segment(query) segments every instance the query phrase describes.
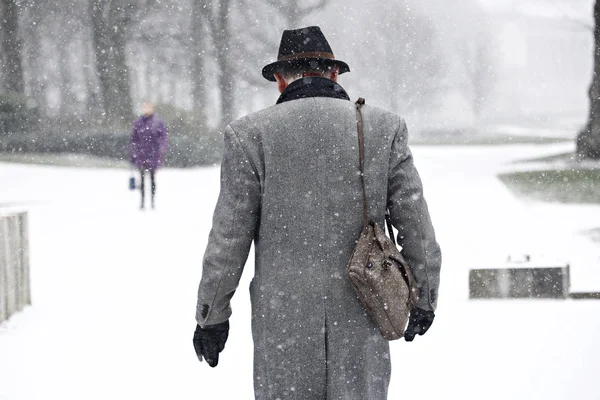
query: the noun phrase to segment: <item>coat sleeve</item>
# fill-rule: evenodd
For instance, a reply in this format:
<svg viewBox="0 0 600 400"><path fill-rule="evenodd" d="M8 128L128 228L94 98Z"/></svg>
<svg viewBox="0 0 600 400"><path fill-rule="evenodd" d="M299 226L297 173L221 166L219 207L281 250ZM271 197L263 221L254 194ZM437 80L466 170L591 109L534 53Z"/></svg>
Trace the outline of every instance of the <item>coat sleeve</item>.
<svg viewBox="0 0 600 400"><path fill-rule="evenodd" d="M261 189L258 176L234 131L228 126L224 134L224 151L221 169L221 190L213 217L213 223L203 261L202 279L199 286L196 317L197 323L201 326L213 325L227 321L231 314L230 301L239 283L259 221Z"/></svg>
<svg viewBox="0 0 600 400"><path fill-rule="evenodd" d="M417 306L422 309L434 311L436 309L440 277L441 259L441 251L436 239L427 204L423 194L422 182L413 162L413 157L407 143L408 139L408 133L405 121L401 120L400 125L393 142L391 151L388 187L388 207L394 227L398 230L398 241L403 248L402 252L413 273L419 287L419 298Z"/></svg>

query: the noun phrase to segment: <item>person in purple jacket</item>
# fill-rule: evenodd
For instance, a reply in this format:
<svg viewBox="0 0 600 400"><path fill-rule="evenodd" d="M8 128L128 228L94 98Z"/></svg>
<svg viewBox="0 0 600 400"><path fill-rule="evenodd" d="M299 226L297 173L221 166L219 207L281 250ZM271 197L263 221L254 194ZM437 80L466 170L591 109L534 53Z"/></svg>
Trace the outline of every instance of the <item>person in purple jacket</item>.
<svg viewBox="0 0 600 400"><path fill-rule="evenodd" d="M161 165L167 150L167 128L165 124L159 117L155 115L153 105L147 102L143 104L142 110L143 114L134 123L129 147L130 161L140 171L141 181L141 209L145 209L145 182L146 172L149 172L151 188L151 205L154 210L155 205L156 181L155 175L157 170Z"/></svg>

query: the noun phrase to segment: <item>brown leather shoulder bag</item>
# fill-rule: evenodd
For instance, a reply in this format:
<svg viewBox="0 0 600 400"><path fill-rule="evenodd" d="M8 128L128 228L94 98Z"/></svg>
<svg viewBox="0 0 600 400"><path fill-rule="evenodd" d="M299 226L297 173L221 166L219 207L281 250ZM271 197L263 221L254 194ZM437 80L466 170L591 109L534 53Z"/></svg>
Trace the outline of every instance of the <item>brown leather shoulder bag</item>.
<svg viewBox="0 0 600 400"><path fill-rule="evenodd" d="M386 340L395 340L402 337L406 328L412 306L417 300L417 293L415 281L410 269L401 253L397 247L389 214L386 212L385 218L389 233L389 238L385 232L376 222L369 220L365 182L364 165L365 158L363 121L361 108L366 101L361 97L356 103L356 107L360 160L360 172L363 202L363 228L353 253L347 265L347 272L360 302L364 306Z"/></svg>

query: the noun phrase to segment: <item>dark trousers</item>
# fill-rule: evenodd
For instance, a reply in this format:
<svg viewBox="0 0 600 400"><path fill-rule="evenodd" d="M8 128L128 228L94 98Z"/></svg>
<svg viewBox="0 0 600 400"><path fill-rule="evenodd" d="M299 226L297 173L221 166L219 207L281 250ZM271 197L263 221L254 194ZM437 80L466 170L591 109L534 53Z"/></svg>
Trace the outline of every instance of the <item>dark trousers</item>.
<svg viewBox="0 0 600 400"><path fill-rule="evenodd" d="M155 205L156 183L155 177L156 171L154 170L149 170L141 169L140 171L141 181L140 179L141 185L140 184L141 196L141 208L143 209L145 206L145 179L147 171L150 177L151 189L151 205L153 209Z"/></svg>

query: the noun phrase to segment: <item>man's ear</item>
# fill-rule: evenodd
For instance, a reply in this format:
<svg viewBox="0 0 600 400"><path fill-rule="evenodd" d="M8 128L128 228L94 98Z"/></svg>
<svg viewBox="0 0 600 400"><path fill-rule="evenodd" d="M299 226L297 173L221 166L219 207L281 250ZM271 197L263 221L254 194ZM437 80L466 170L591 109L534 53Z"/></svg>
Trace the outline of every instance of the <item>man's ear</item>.
<svg viewBox="0 0 600 400"><path fill-rule="evenodd" d="M332 71L331 76L331 80L332 80L337 83L338 81L339 72L339 68L335 67Z"/></svg>
<svg viewBox="0 0 600 400"><path fill-rule="evenodd" d="M275 71L274 76L277 82L279 92L281 93L288 87L288 83L285 80L280 73L276 72Z"/></svg>

